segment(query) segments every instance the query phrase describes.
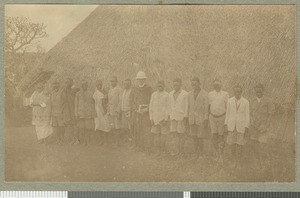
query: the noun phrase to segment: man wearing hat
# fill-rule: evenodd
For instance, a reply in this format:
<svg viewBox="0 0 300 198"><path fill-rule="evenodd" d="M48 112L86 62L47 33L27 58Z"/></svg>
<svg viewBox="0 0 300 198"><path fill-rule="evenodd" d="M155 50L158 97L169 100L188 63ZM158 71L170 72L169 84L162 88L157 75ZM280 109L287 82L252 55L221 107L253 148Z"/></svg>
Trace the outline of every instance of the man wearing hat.
<svg viewBox="0 0 300 198"><path fill-rule="evenodd" d="M254 151L255 156L257 159L259 165L261 166L261 157L268 158L268 152L267 145L270 133L269 129L271 116L275 112L275 108L273 104L269 98L264 95L264 86L260 83L255 86L255 97L250 100L250 107L251 124L250 128L252 144L253 146L252 150Z"/></svg>
<svg viewBox="0 0 300 198"><path fill-rule="evenodd" d="M147 152L150 152L150 134L151 124L149 116L149 105L151 97L153 91L151 87L147 85L146 86L146 81L147 77L143 71L139 71L136 76L137 86L133 88L132 93L132 98L131 105L134 112L134 132L135 146L136 146L138 150L143 150L147 149Z"/></svg>
<svg viewBox="0 0 300 198"><path fill-rule="evenodd" d="M222 84L220 80L216 79L215 79L213 83L214 90L210 92L209 93L208 98L209 96L209 110L210 114L209 117L210 125L212 136L212 144L217 156L217 161L223 162L223 153L225 145L224 129L225 117L228 99L229 99L229 94L226 92L222 90Z"/></svg>

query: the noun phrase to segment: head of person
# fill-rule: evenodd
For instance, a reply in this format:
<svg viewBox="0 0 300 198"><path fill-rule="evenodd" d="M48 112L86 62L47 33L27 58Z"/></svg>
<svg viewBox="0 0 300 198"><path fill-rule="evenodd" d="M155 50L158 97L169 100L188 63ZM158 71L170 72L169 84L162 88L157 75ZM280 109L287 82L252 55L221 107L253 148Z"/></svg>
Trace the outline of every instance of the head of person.
<svg viewBox="0 0 300 198"><path fill-rule="evenodd" d="M129 79L125 79L124 82L124 88L126 89L130 89L131 87L131 80Z"/></svg>
<svg viewBox="0 0 300 198"><path fill-rule="evenodd" d="M199 90L200 88L200 79L198 77L194 77L193 79L192 77L191 83L193 90Z"/></svg>
<svg viewBox="0 0 300 198"><path fill-rule="evenodd" d="M88 86L88 82L86 80L82 80L81 83L81 87L85 92L87 90Z"/></svg>
<svg viewBox="0 0 300 198"><path fill-rule="evenodd" d="M44 84L42 83L38 83L36 86L36 91L40 93L44 90Z"/></svg>
<svg viewBox="0 0 300 198"><path fill-rule="evenodd" d="M112 87L116 87L118 82L117 77L116 76L112 76L110 80L111 85Z"/></svg>
<svg viewBox="0 0 300 198"><path fill-rule="evenodd" d="M216 79L215 79L213 83L214 90L218 92L221 90L222 84L220 80Z"/></svg>
<svg viewBox="0 0 300 198"><path fill-rule="evenodd" d="M258 83L255 87L255 92L257 97L260 98L263 96L264 92L264 86L263 85L259 83L259 85Z"/></svg>
<svg viewBox="0 0 300 198"><path fill-rule="evenodd" d="M100 90L98 91L102 90L103 84L102 80L98 79L96 82L96 86L97 90Z"/></svg>
<svg viewBox="0 0 300 198"><path fill-rule="evenodd" d="M234 94L235 98L240 99L242 94L242 87L239 85L235 85L234 88Z"/></svg>
<svg viewBox="0 0 300 198"><path fill-rule="evenodd" d="M72 87L74 83L73 84L73 79L71 78L67 78L65 82L67 88L71 88Z"/></svg>
<svg viewBox="0 0 300 198"><path fill-rule="evenodd" d="M60 87L60 83L58 81L54 81L56 82L53 82L52 86L54 91L56 92L59 91Z"/></svg>
<svg viewBox="0 0 300 198"><path fill-rule="evenodd" d="M175 91L179 91L181 88L182 84L182 80L179 78L175 78L173 81L173 87Z"/></svg>
<svg viewBox="0 0 300 198"><path fill-rule="evenodd" d="M159 92L165 91L164 90L165 86L165 82L163 80L159 80L157 83L157 88Z"/></svg>
<svg viewBox="0 0 300 198"><path fill-rule="evenodd" d="M144 72L143 71L139 71L137 74L136 79L138 86L143 87L145 84L147 78Z"/></svg>

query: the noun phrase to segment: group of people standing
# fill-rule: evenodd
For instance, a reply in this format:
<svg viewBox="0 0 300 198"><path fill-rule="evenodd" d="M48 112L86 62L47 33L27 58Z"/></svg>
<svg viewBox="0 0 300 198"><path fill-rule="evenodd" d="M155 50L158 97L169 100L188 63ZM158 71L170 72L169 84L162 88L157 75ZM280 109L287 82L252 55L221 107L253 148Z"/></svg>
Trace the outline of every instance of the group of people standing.
<svg viewBox="0 0 300 198"><path fill-rule="evenodd" d="M194 155L196 159L203 157L205 148L204 140L209 127L211 132L211 141L217 162L223 162L225 145L230 146L235 167L241 167L241 162L244 144L249 140L253 142L255 155L261 164L261 154L265 153L270 132L269 128L271 116L275 110L271 100L264 95L264 86L260 84L255 85L255 95L250 102L242 96L242 87L238 85L233 86L234 96L230 98L228 93L222 90L222 82L216 78L213 83L214 90L209 93L202 88L198 76L191 79L192 91L188 92L182 89L182 79L176 77L173 81L173 89L169 94L165 89L165 84L164 80L158 80L155 91L145 83L147 78L144 72L140 71L136 75L137 86L133 87L130 79L126 79L123 83L123 89L119 85L117 77L113 76L110 80L110 88L108 92L104 91L102 80L96 80L96 90L92 91L88 86L88 82L84 79L81 83L81 88L74 88L72 78L67 78L66 85L63 89L58 82L53 82L53 90L49 96L43 92L43 84L38 84L36 92L32 95L31 104L33 108L33 118L32 122L36 127L37 135L41 142L45 142L46 138L51 135L53 130L56 135L58 144L63 144L65 130L70 130L73 140L71 144L77 144L88 145L93 131L98 132L101 136L101 144L107 144L109 137L113 137L115 147L121 144L124 133L132 143L134 149L157 155L166 154L180 156L186 154ZM192 144L191 149L187 149L187 144Z"/></svg>

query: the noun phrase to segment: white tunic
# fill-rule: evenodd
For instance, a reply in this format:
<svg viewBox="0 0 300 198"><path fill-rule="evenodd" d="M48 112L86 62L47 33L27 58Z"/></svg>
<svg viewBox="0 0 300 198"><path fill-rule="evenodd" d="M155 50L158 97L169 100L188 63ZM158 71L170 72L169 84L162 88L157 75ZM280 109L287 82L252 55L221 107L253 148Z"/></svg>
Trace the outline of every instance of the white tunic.
<svg viewBox="0 0 300 198"><path fill-rule="evenodd" d="M103 104L104 94L98 90L96 89L93 95L93 97L95 101L95 108L97 116L96 115L95 122L95 130L101 130L99 131L109 132L110 129L109 126L108 120L106 116L105 115Z"/></svg>
<svg viewBox="0 0 300 198"><path fill-rule="evenodd" d="M170 92L171 98L171 105L170 118L171 120L182 121L183 119L188 117L188 92L184 91L186 90L181 90L176 100L174 97L175 90L174 92L174 90Z"/></svg>
<svg viewBox="0 0 300 198"><path fill-rule="evenodd" d="M226 106L229 98L229 94L227 92L223 91L222 90L218 92L214 90L214 91L209 92L208 98L209 96L210 111L213 115L218 116L219 116L225 113L227 108Z"/></svg>
<svg viewBox="0 0 300 198"><path fill-rule="evenodd" d="M170 114L171 102L171 98L170 94L165 91L160 92L158 91L157 91L152 94L149 107L150 120L153 120L155 125L159 124L160 121L164 120L168 120L169 114Z"/></svg>

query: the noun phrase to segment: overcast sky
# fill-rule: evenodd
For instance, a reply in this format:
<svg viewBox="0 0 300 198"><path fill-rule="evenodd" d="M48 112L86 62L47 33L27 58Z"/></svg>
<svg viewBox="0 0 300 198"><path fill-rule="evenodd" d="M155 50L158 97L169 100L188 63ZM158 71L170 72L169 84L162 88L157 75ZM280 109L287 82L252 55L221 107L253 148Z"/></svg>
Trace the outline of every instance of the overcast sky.
<svg viewBox="0 0 300 198"><path fill-rule="evenodd" d="M41 41L40 44L47 52L51 48L64 37L90 14L98 5L5 5L5 16L22 16L29 17L32 22L44 23L47 26L46 31L49 36Z"/></svg>

